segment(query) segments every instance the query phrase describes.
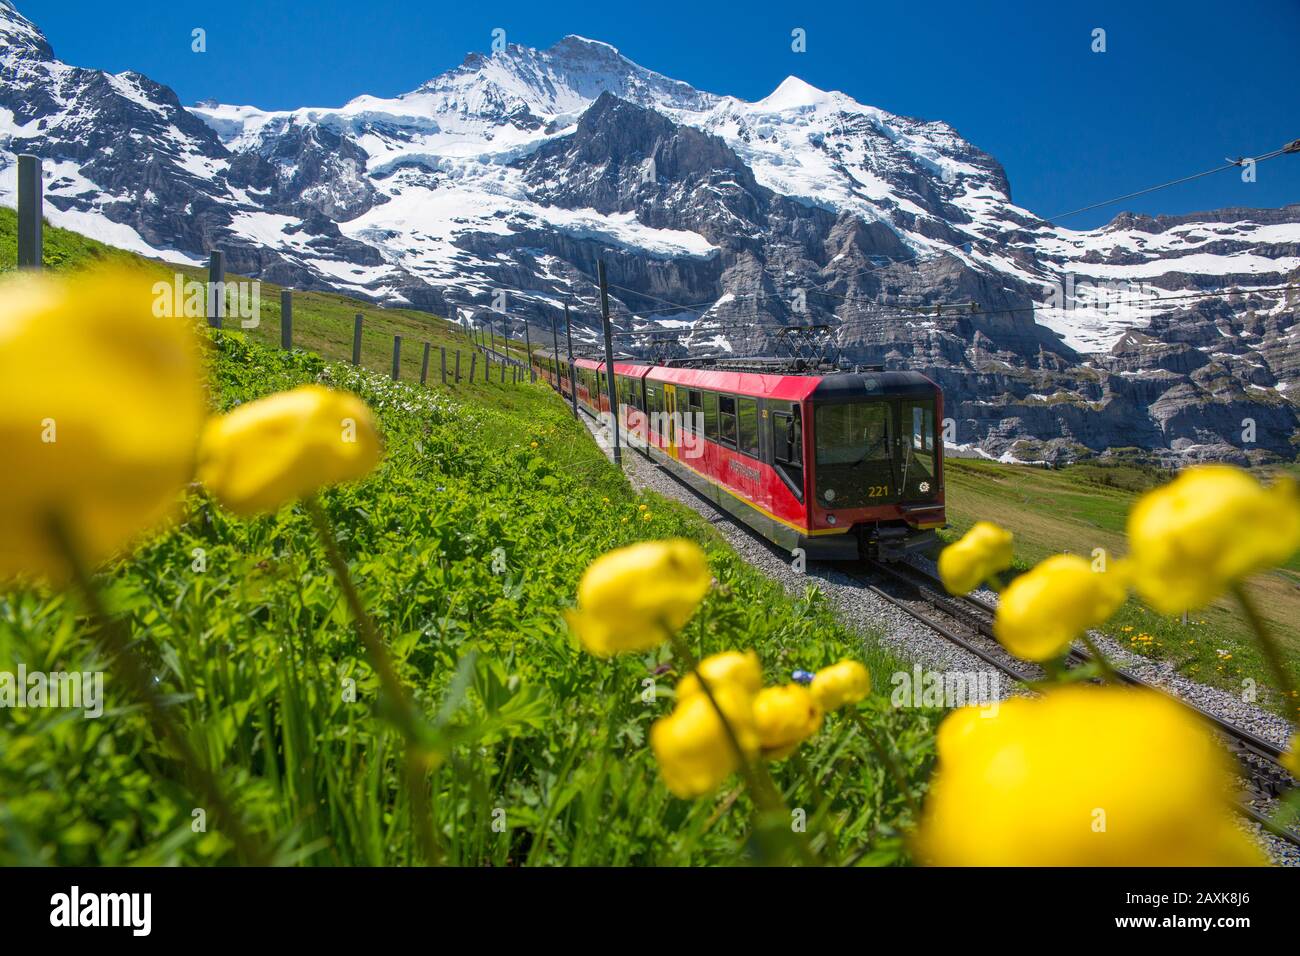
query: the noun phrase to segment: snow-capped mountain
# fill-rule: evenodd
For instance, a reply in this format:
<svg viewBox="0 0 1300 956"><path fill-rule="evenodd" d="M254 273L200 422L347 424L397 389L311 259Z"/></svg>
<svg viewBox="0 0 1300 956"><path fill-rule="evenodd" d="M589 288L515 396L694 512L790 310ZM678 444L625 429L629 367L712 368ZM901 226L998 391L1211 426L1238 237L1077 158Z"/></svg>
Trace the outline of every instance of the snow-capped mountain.
<svg viewBox="0 0 1300 956"><path fill-rule="evenodd" d="M828 325L841 359L920 367L944 385L958 443L995 455L1039 460L1131 445L1204 458L1266 451L1291 457L1300 419L1286 392L1300 374L1292 309L1274 288L1300 278L1300 206L1156 218L1125 215L1091 232L1060 228L1015 205L1001 165L943 124L897 116L790 78L757 103L704 92L634 64L605 43L570 35L544 51L512 45L490 56L472 54L459 66L396 98L358 97L341 107L274 112L210 102L185 110L169 89L135 73L112 75L62 64L36 27L0 0L0 199L14 204L13 153L44 156L50 221L144 253L193 262L220 246L232 271L304 288L329 288L460 318L527 321L544 337L566 301L573 303L581 340L594 341L596 260L607 261L621 350L748 354L795 348L782 327ZM1233 296L1194 298L1197 292L1227 288Z"/></svg>

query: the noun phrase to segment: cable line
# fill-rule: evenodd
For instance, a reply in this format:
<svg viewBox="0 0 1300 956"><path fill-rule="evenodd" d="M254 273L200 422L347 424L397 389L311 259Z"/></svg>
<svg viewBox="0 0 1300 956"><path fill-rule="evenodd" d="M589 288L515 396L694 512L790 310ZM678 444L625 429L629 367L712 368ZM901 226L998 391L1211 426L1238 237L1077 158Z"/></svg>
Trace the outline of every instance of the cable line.
<svg viewBox="0 0 1300 956"><path fill-rule="evenodd" d="M1245 157L1229 161L1225 164L1212 169L1129 193L1121 196L1048 217L1044 221L1049 222L1138 197L1166 188L1188 182L1233 168L1241 167L1248 162L1257 164L1284 154L1300 153L1300 139L1289 142L1284 146L1255 158Z"/></svg>

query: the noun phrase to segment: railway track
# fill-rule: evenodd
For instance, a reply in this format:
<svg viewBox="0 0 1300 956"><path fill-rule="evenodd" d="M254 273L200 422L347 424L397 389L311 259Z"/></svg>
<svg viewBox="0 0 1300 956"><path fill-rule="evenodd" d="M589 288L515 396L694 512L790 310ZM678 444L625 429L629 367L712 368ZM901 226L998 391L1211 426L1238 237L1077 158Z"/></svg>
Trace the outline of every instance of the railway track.
<svg viewBox="0 0 1300 956"><path fill-rule="evenodd" d="M993 633L994 605L973 596L950 596L939 579L912 565L866 562L848 573L866 589L1018 683L1029 684L1044 677L1043 669L1014 658L1000 646ZM1293 845L1300 846L1300 833L1273 823L1263 810L1293 783L1290 773L1281 764L1282 748L1181 698L1174 698L1208 722L1240 762L1247 790L1235 807L1244 816ZM1169 693L1114 665L1110 668L1121 683ZM1072 647L1065 664L1070 667L1082 667L1096 663L1089 652ZM882 587L880 581L887 581L892 587Z"/></svg>

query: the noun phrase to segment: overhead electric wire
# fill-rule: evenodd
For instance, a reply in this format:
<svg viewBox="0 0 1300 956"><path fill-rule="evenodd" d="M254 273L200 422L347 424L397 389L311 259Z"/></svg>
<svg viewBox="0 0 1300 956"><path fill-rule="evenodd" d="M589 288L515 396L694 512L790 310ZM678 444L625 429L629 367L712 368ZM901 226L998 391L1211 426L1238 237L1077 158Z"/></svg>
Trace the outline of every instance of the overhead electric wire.
<svg viewBox="0 0 1300 956"><path fill-rule="evenodd" d="M837 324L828 326L828 331L835 334L844 329L851 329L891 319L982 317L1036 312L1044 307L1040 305L984 310L969 312L969 303L961 305L939 303L940 311L936 313L933 305L922 307L903 307L906 311L899 311L898 307L888 306L869 314L843 319ZM797 330L808 327L773 322L763 323L745 321L746 317L755 318L771 318L767 313L754 312L727 316L725 320L703 320L711 323L680 329L651 328L612 333L615 338L640 337L688 337L698 334L756 330ZM1294 284L1244 289L1233 287L1154 299L1137 304L1134 308L1157 308L1166 304L1241 295L1245 296L1274 292L1286 292L1300 287Z"/></svg>
<svg viewBox="0 0 1300 956"><path fill-rule="evenodd" d="M1260 163L1286 153L1300 153L1300 139L1296 139L1277 149L1257 157L1245 157L1205 171L1146 188L1107 200L1044 218L1044 222L1050 222L1124 201L1230 169L1242 167L1246 162Z"/></svg>

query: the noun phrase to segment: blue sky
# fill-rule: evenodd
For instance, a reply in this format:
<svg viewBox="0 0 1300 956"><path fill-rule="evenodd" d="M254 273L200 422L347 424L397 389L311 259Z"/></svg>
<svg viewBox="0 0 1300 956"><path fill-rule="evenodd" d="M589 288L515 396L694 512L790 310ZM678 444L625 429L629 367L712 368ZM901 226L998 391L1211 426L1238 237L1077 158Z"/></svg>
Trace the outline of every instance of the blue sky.
<svg viewBox="0 0 1300 956"><path fill-rule="evenodd" d="M1212 167L1228 157L1258 155L1300 136L1300 105L1295 76L1300 0L1069 2L918 0L908 2L792 3L615 2L422 3L415 0L160 2L105 3L82 0L15 0L20 10L43 29L61 60L114 71L135 69L175 89L184 104L206 99L276 108L338 105L361 93L394 96L459 63L469 50L488 51L493 28L503 28L509 41L544 48L570 32L605 40L642 65L714 92L761 99L790 74L893 112L946 121L1006 166L1014 200L1045 217ZM1124 208L1151 214L1188 212L1233 205L1274 206L1300 201L1299 154L1260 164L1257 183L1244 184L1234 170L1061 222L1078 228L1103 223ZM207 30L207 53L191 53L191 29ZM806 30L807 53L791 52L791 29ZM1093 28L1106 30L1106 53L1091 52Z"/></svg>

